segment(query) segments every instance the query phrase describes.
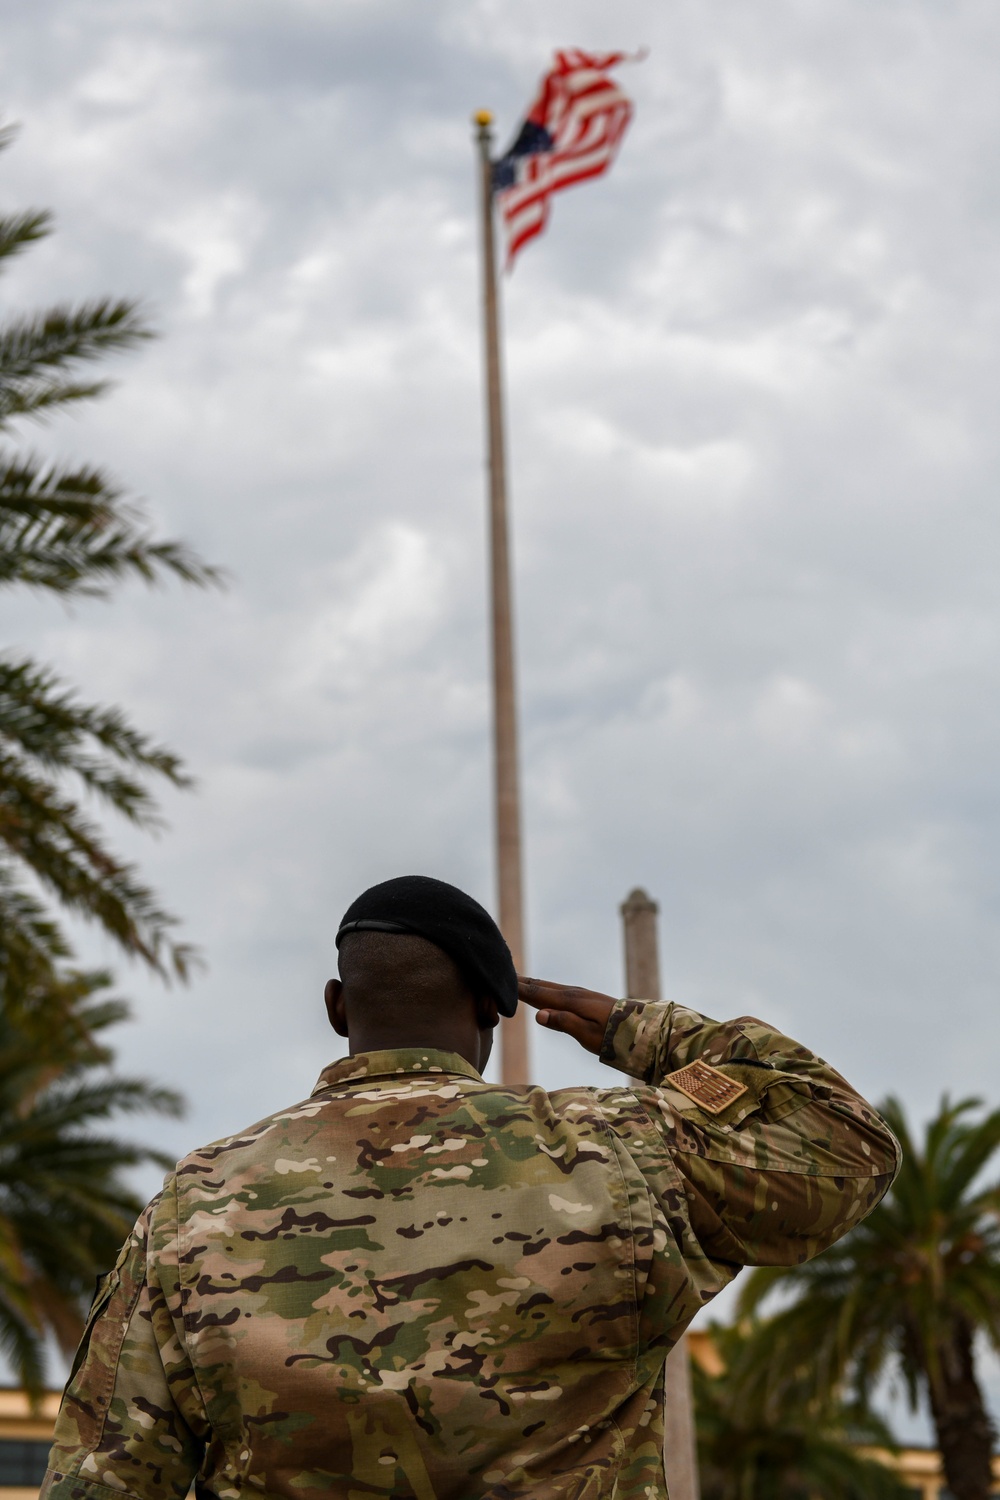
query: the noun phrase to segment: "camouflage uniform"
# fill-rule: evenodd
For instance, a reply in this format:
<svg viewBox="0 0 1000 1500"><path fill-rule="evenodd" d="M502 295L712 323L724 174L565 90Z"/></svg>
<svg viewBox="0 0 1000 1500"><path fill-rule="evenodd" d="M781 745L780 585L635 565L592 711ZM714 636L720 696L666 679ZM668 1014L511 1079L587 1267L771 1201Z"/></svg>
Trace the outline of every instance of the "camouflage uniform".
<svg viewBox="0 0 1000 1500"><path fill-rule="evenodd" d="M789 1264L817 1254L870 1211L893 1179L898 1146L882 1121L836 1072L807 1050L751 1018L720 1024L675 1005L621 1001L611 1011L601 1058L642 1082L605 1090L496 1087L455 1054L411 1049L363 1054L328 1066L310 1099L184 1159L140 1220L95 1303L58 1420L43 1500L106 1500L123 1492L143 1500L181 1500L196 1476L200 1496L434 1500L583 1497L654 1500L665 1495L662 1456L663 1361L693 1315L747 1264Z"/></svg>

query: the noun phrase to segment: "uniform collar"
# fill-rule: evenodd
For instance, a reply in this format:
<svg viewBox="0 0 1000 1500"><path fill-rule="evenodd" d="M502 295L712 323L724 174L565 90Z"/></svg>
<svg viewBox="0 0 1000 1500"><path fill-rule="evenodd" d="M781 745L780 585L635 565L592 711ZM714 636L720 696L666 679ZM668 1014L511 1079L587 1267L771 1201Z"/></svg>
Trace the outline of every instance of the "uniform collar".
<svg viewBox="0 0 1000 1500"><path fill-rule="evenodd" d="M353 1081L416 1074L459 1074L481 1083L481 1076L471 1064L455 1052L426 1048L402 1048L367 1052L340 1059L324 1068L312 1094Z"/></svg>

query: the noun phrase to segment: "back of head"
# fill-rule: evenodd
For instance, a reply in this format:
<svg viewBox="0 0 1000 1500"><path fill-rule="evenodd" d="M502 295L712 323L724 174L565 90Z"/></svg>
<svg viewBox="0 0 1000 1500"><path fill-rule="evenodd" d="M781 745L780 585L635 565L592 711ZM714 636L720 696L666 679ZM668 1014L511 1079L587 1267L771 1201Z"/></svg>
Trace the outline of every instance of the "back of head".
<svg viewBox="0 0 1000 1500"><path fill-rule="evenodd" d="M451 1007L470 1002L470 992L456 964L442 949L426 939L412 934L359 929L344 935L339 950L339 967L345 998L352 1011L363 1012L373 1021L394 1022L412 1012L419 1012L422 1018L440 1015Z"/></svg>
<svg viewBox="0 0 1000 1500"><path fill-rule="evenodd" d="M490 1054L492 1028L498 1017L494 1004L473 993L454 960L437 945L415 934L358 929L342 936L340 950L340 996L330 1017L336 1028L349 1037L352 1053L413 1048L427 1048L458 1053L481 1070Z"/></svg>
<svg viewBox="0 0 1000 1500"><path fill-rule="evenodd" d="M491 996L501 1015L513 1016L517 1003L517 978L510 952L497 924L483 906L466 893L451 884L426 876L401 876L379 883L360 894L344 914L336 938L338 949L359 936L415 937L443 952L475 997ZM407 961L403 949L373 947L365 949L373 966L369 982L387 984L390 964L397 963L401 975ZM407 950L423 973L427 964L419 958L420 949Z"/></svg>
<svg viewBox="0 0 1000 1500"><path fill-rule="evenodd" d="M336 937L342 978L327 985L327 1006L333 1028L350 1039L352 1053L422 1047L457 1053L482 1072L491 1052L493 1031L501 1015L513 1015L517 1002L517 978L510 952L493 918L478 902L455 886L426 876L403 876L372 886L355 900L344 915Z"/></svg>

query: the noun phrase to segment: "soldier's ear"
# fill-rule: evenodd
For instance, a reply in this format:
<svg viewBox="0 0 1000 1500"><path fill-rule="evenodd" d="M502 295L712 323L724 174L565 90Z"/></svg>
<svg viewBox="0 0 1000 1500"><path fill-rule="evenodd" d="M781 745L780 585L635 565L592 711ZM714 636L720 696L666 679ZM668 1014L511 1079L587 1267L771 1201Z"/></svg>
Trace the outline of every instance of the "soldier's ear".
<svg viewBox="0 0 1000 1500"><path fill-rule="evenodd" d="M349 1034L343 994L343 985L341 979L330 979L326 985L324 993L325 1003L330 1025L338 1035L347 1038Z"/></svg>
<svg viewBox="0 0 1000 1500"><path fill-rule="evenodd" d="M496 1001L491 995L477 995L476 1000L476 1014L477 1024L480 1030L491 1029L495 1028L499 1022L499 1013Z"/></svg>

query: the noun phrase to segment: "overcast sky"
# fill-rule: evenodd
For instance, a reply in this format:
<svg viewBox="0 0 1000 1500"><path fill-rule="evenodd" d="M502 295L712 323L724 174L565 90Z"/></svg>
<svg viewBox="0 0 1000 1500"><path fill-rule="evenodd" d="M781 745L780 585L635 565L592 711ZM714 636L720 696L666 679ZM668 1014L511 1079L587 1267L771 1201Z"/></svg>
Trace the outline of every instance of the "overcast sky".
<svg viewBox="0 0 1000 1500"><path fill-rule="evenodd" d="M118 364L114 395L30 441L109 466L158 520L232 573L226 595L128 589L112 604L73 608L3 595L2 639L54 663L91 698L118 702L187 757L200 792L165 799L172 829L158 844L115 833L182 918L209 965L188 991L167 992L118 965L140 1019L121 1038L122 1061L186 1090L189 1117L147 1132L178 1153L301 1096L339 1046L320 1021L338 915L363 886L396 873L430 872L493 902L477 242L470 112L490 106L506 141L556 46L650 47L648 60L619 71L637 114L612 175L559 197L547 236L527 248L504 288L523 746L530 971L615 992L623 985L617 905L636 883L659 899L666 993L715 1015L761 1013L825 1054L876 1100L892 1090L922 1117L945 1090L997 1100L1000 946L1000 507L998 493L1000 11L963 0L673 0L665 5L585 0L3 0L2 111L23 130L0 164L4 207L52 206L59 232L5 277L5 307L111 292L144 298L162 339ZM548 1085L613 1077L553 1038L536 1045L536 1076Z"/></svg>

